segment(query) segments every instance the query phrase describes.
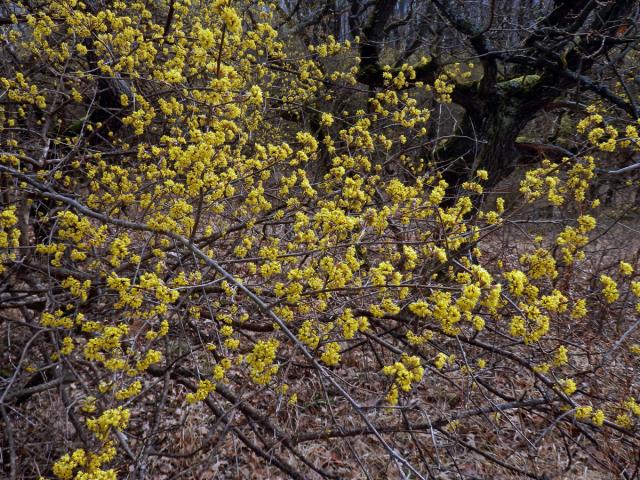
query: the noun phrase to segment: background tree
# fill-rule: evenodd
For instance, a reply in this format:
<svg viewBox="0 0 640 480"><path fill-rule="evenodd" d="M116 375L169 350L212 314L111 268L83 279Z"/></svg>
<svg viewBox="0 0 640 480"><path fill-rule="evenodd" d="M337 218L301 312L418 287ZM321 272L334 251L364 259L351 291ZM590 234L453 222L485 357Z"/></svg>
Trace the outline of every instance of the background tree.
<svg viewBox="0 0 640 480"><path fill-rule="evenodd" d="M529 142L518 142L518 138L541 113L551 111L576 111L587 92L593 93L633 120L639 116L635 100L638 86L630 63L624 61L637 53L637 32L638 4L632 1L537 1L531 2L495 1L382 1L365 2L355 1L325 2L323 7L309 6L310 13L304 13L303 1L283 8L305 26L312 22L320 32L332 31L340 38L361 37L359 55L362 60L357 79L374 90L383 87L383 64L394 68L427 54L432 61L416 70L416 81L432 83L452 64L472 62L471 76L461 80L451 79L456 85L450 100L464 111L453 113L457 120L455 127L449 125L453 138L425 150L424 155L442 163L446 169L445 177L451 186L466 181L476 168L486 168L491 174L491 185L506 177L518 163L549 150L545 144L533 145ZM323 15L336 20L326 24Z"/></svg>

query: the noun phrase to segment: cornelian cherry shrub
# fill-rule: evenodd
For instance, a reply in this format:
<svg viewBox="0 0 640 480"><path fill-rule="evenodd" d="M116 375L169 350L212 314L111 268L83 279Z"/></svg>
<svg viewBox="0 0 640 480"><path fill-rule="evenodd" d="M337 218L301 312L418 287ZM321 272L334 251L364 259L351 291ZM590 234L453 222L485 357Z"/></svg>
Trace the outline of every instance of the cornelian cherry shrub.
<svg viewBox="0 0 640 480"><path fill-rule="evenodd" d="M637 1L335 1L171 0L1 0L0 5L0 349L1 477L94 480L157 478L433 479L466 478L639 478L639 417L640 294L637 192L640 161Z"/></svg>

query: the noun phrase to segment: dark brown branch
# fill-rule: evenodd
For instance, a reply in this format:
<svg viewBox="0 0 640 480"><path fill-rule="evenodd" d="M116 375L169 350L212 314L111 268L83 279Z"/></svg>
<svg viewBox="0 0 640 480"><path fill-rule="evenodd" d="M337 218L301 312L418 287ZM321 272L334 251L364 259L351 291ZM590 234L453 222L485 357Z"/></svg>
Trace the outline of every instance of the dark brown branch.
<svg viewBox="0 0 640 480"><path fill-rule="evenodd" d="M174 14L174 8L175 0L170 0L169 8L163 31L163 36L166 37L169 33L171 29L171 26Z"/></svg>

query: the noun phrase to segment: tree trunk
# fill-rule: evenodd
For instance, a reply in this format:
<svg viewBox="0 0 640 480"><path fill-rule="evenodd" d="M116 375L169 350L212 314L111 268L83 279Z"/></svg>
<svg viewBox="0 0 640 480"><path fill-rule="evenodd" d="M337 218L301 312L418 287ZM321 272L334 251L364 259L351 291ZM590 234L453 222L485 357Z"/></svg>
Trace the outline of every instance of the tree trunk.
<svg viewBox="0 0 640 480"><path fill-rule="evenodd" d="M513 84L506 83L485 99L473 111L467 110L461 123L460 133L435 152L435 161L449 162L442 175L449 185L451 193L456 193L460 185L474 176L477 169L485 169L489 174L489 180L483 184L490 188L512 173L522 155L517 146L516 140L522 130L544 106L555 97L544 92L519 86L517 90L513 89Z"/></svg>

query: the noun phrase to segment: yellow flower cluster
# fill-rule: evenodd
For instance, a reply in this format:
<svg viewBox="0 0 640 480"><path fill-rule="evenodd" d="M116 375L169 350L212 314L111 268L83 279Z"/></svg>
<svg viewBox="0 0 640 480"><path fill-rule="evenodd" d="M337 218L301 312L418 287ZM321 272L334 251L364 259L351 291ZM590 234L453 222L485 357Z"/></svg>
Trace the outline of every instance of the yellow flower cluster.
<svg viewBox="0 0 640 480"><path fill-rule="evenodd" d="M341 358L340 351L340 345L336 342L330 342L324 346L324 350L320 358L324 363L330 366L335 366L339 364Z"/></svg>
<svg viewBox="0 0 640 480"><path fill-rule="evenodd" d="M20 231L18 228L12 228L18 223L18 219L16 215L16 209L14 205L1 211L0 212L0 274L2 274L5 269L4 264L9 261L15 260L15 253L10 251L10 249L19 247Z"/></svg>
<svg viewBox="0 0 640 480"><path fill-rule="evenodd" d="M528 276L534 280L546 277L552 280L556 278L558 274L556 267L556 260L549 251L543 248L539 248L529 254L523 254L520 258L520 262L525 265L528 265L529 269Z"/></svg>
<svg viewBox="0 0 640 480"><path fill-rule="evenodd" d="M117 326L109 326L104 328L99 336L94 338L91 338L84 347L83 354L87 360L92 361L106 362L107 360L105 353L115 353L120 348L122 337L128 333L130 328L125 324L121 324ZM123 369L115 367L116 370Z"/></svg>
<svg viewBox="0 0 640 480"><path fill-rule="evenodd" d="M567 226L556 238L556 244L561 247L562 256L565 263L570 264L577 260L583 260L585 255L581 248L585 246L589 240L587 234L595 228L596 224L595 218L589 215L583 215L578 218L578 227Z"/></svg>
<svg viewBox="0 0 640 480"><path fill-rule="evenodd" d="M513 337L522 337L525 344L531 344L537 342L549 331L550 319L548 315L542 313L539 307L535 305L530 305L520 302L519 306L523 314L512 317L510 324L510 332Z"/></svg>
<svg viewBox="0 0 640 480"><path fill-rule="evenodd" d="M572 395L577 389L576 382L572 379L565 379L560 382L560 384L563 392L568 396Z"/></svg>
<svg viewBox="0 0 640 480"><path fill-rule="evenodd" d="M251 379L257 384L264 385L268 384L273 376L278 372L279 366L273 363L276 357L277 348L280 342L274 339L268 340L259 340L254 346L252 351L245 357L246 361L250 368Z"/></svg>
<svg viewBox="0 0 640 480"><path fill-rule="evenodd" d="M142 384L140 380L136 380L128 387L120 390L115 393L115 398L118 400L124 400L128 399L137 395L141 392L142 388Z"/></svg>
<svg viewBox="0 0 640 480"><path fill-rule="evenodd" d="M112 429L121 430L125 429L128 424L130 416L130 411L122 407L116 407L118 408L105 410L99 417L87 419L87 426L96 436L100 440L106 440L109 434Z"/></svg>
<svg viewBox="0 0 640 480"><path fill-rule="evenodd" d="M192 404L204 401L209 395L215 391L216 387L215 383L208 380L200 380L197 388L195 392L187 394L185 399L188 404Z"/></svg>
<svg viewBox="0 0 640 480"><path fill-rule="evenodd" d="M451 95L454 90L454 83L447 83L450 77L444 73L439 75L436 79L434 83L434 89L436 93L436 99L441 103L451 103Z"/></svg>
<svg viewBox="0 0 640 480"><path fill-rule="evenodd" d="M617 284L612 278L605 274L601 274L599 280L602 285L602 294L604 298L607 303L613 303L618 299L620 295L618 289Z"/></svg>
<svg viewBox="0 0 640 480"><path fill-rule="evenodd" d="M606 417L604 411L600 409L594 411L593 407L589 406L580 406L575 409L574 417L578 420L586 421L590 421L596 426L602 426L604 423Z"/></svg>
<svg viewBox="0 0 640 480"><path fill-rule="evenodd" d="M116 480L117 477L114 469L103 470L102 465L112 460L116 455L116 450L111 441L105 443L97 454L87 452L83 449L77 449L71 455L66 454L59 458L53 465L52 470L54 475L60 480Z"/></svg>
<svg viewBox="0 0 640 480"><path fill-rule="evenodd" d="M420 382L424 374L424 369L421 365L420 357L403 354L400 361L393 364L385 366L382 371L387 376L392 377L394 381L387 396L387 400L391 406L398 404L398 389L408 393L412 388L412 384Z"/></svg>
<svg viewBox="0 0 640 480"><path fill-rule="evenodd" d="M365 332L369 326L369 323L367 318L363 316L356 318L350 308L347 308L337 320L337 324L342 327L343 337L347 340L351 340L358 331Z"/></svg>

